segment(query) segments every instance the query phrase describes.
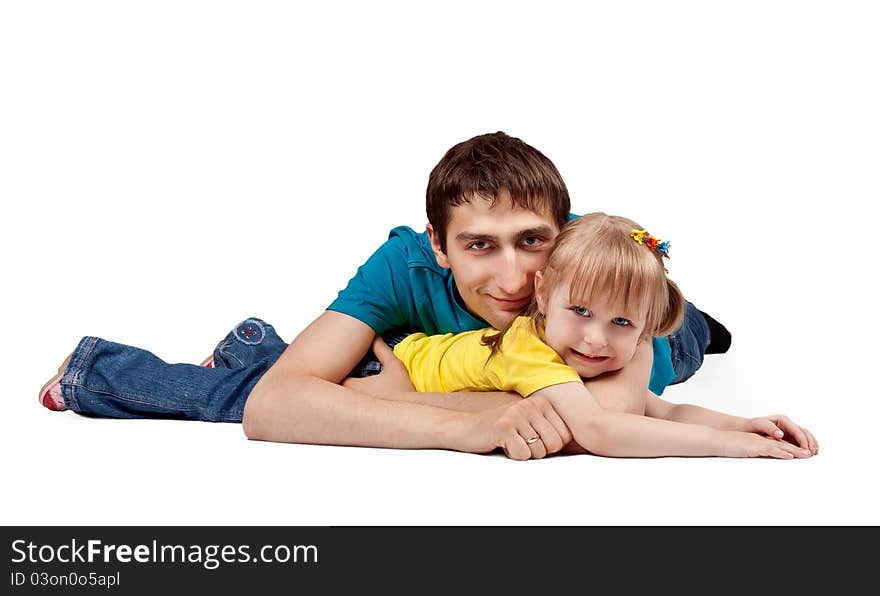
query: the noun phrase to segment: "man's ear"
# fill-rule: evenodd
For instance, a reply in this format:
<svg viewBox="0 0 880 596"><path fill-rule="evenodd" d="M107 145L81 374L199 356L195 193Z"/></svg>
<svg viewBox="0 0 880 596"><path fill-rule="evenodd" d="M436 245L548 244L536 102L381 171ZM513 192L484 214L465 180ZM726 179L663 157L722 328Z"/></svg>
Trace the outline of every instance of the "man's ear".
<svg viewBox="0 0 880 596"><path fill-rule="evenodd" d="M534 294L539 312L542 314L546 315L546 297L544 291L544 283L543 272L539 270L540 271L535 272L534 281Z"/></svg>
<svg viewBox="0 0 880 596"><path fill-rule="evenodd" d="M446 254L441 250L439 237L429 222L426 226L426 230L430 240L433 252L438 264L443 268L449 269L450 267Z"/></svg>

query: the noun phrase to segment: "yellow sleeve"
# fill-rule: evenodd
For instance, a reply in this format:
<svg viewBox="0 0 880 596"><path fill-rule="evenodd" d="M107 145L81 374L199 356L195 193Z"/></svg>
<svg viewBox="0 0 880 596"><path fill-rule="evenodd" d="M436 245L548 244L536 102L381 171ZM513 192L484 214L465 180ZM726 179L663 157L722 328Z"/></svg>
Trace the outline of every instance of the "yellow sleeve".
<svg viewBox="0 0 880 596"><path fill-rule="evenodd" d="M580 376L570 367L565 364L561 357L539 338L531 320L525 317L519 317L502 341L501 351L490 361L487 368L496 390L512 391L526 397L537 391L551 386L569 382L582 382Z"/></svg>
<svg viewBox="0 0 880 596"><path fill-rule="evenodd" d="M488 391L494 389L486 376L484 366L489 354L489 348L481 344L481 339L486 329L462 333L428 336L422 333L414 334L407 337L393 349L394 353L405 365L415 389L420 392Z"/></svg>
<svg viewBox="0 0 880 596"><path fill-rule="evenodd" d="M410 335L394 348L394 354L405 364L415 390L421 392L491 391L496 390L516 392L525 397L543 388L572 381L581 382L579 375L564 363L560 357L538 337L531 319L519 316L514 322L502 341L501 350L489 361L490 348L481 344L486 329L458 334L427 336L422 333Z"/></svg>

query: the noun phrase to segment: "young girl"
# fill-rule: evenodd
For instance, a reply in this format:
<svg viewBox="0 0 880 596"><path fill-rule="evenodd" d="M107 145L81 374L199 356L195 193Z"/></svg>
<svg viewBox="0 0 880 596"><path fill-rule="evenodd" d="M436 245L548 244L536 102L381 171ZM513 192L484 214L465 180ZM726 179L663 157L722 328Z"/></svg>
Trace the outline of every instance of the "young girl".
<svg viewBox="0 0 880 596"><path fill-rule="evenodd" d="M745 419L693 406L669 404L645 388L643 416L602 409L582 381L621 369L632 359L639 342L674 332L682 323L685 301L675 283L668 279L662 260L668 257L668 243L659 241L629 219L596 213L571 221L559 235L544 271L536 274L534 299L525 316L517 317L507 329L430 336L420 333L407 336L392 350L405 366L417 392L490 391L513 391L525 397L542 394L565 421L579 446L595 454L626 457L683 456L772 457L786 459L811 456L819 448L811 433L782 416ZM538 433L529 428L523 437L530 446L540 440ZM686 366L673 357L673 366Z"/></svg>

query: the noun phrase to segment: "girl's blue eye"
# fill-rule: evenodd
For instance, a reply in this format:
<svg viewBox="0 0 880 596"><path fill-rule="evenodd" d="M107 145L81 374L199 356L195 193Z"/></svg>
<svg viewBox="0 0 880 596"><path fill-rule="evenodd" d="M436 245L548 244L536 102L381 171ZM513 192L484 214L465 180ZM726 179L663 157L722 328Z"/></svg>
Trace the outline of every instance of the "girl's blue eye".
<svg viewBox="0 0 880 596"><path fill-rule="evenodd" d="M571 309L574 313L580 316L588 316L590 315L590 311L586 308L584 307L575 306L571 307Z"/></svg>
<svg viewBox="0 0 880 596"><path fill-rule="evenodd" d="M616 318L612 319L613 324L621 326L630 326L632 323L628 320L624 318L620 317L614 317Z"/></svg>

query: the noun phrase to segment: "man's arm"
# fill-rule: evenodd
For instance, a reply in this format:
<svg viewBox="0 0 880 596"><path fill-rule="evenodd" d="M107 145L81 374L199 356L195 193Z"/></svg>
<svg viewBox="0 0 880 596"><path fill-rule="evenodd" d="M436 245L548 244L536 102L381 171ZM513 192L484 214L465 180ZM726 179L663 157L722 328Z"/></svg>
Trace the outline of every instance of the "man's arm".
<svg viewBox="0 0 880 596"><path fill-rule="evenodd" d="M722 430L751 431L747 419L688 404L675 404L665 401L649 390L645 414L650 417L685 423L702 425Z"/></svg>
<svg viewBox="0 0 880 596"><path fill-rule="evenodd" d="M346 379L343 385L373 396L429 405L461 411L472 412L482 411L514 403L522 398L518 394L510 392L458 392L450 394L419 392L413 390L406 368L387 345L379 339L372 346L383 367L382 373L373 377ZM597 378L584 382L587 388L603 408L618 411L644 415L653 357L653 347L650 341L640 343L631 361L622 370L604 374Z"/></svg>
<svg viewBox="0 0 880 596"><path fill-rule="evenodd" d="M720 412L690 404L675 404L665 401L649 390L645 415L671 421L708 426L716 429L757 433L796 444L814 453L818 453L818 444L812 433L783 415L776 415L752 418L745 418Z"/></svg>
<svg viewBox="0 0 880 596"><path fill-rule="evenodd" d="M416 392L411 381L407 368L388 346L381 337L377 336L374 340L372 346L373 353L382 365L382 369L379 374L361 378L347 378L342 382L342 386L379 398L417 403L464 412L479 412L513 404L523 399L518 393L500 391L440 393L432 392Z"/></svg>
<svg viewBox="0 0 880 596"><path fill-rule="evenodd" d="M481 453L503 446L513 458L522 459L543 455L532 451L517 433L511 418L534 416L534 412L525 410L508 412L506 406L485 412L467 413L425 405L375 398L337 385L365 353L373 338L373 330L356 318L328 310L306 328L291 344L254 387L246 403L243 422L244 431L249 439L284 442L399 448L439 448ZM557 421L545 442L560 447L571 439L568 429Z"/></svg>
<svg viewBox="0 0 880 596"><path fill-rule="evenodd" d="M785 459L797 457L809 457L809 453L789 443L768 438L753 433L720 430L705 426L670 421L608 410L600 406L581 383L564 383L537 391L535 397L545 397L571 429L577 443L590 452L600 455L620 457L702 456L741 457L771 457Z"/></svg>
<svg viewBox="0 0 880 596"><path fill-rule="evenodd" d="M419 404L461 412L481 412L516 403L522 401L522 397L516 393L496 391L476 392L457 392L446 394L442 393L406 391L389 395L377 393L369 388L366 393L386 400L403 401L410 403ZM362 391L361 387L352 386L354 390ZM344 386L350 386L350 382L346 382Z"/></svg>
<svg viewBox="0 0 880 596"><path fill-rule="evenodd" d="M604 409L635 414L645 415L646 399L653 361L653 345L650 339L639 343L632 359L623 369L610 373L606 373L584 383L586 387Z"/></svg>
<svg viewBox="0 0 880 596"><path fill-rule="evenodd" d="M243 419L244 433L251 439L285 442L383 447L420 448L455 448L449 429L457 421L448 411L417 405L380 400L360 394L337 385L367 351L374 334L369 326L350 316L328 310L306 328L288 347L279 359L264 375L253 389L246 403Z"/></svg>
<svg viewBox="0 0 880 596"><path fill-rule="evenodd" d="M376 376L362 379L348 379L345 384L360 391L379 397L429 405L465 412L482 412L506 406L516 408L515 403L524 400L519 394L506 392L458 392L451 394L425 393L414 392L404 365L382 341L374 345L374 351L383 365L383 372ZM603 408L615 411L644 415L653 358L653 346L650 340L640 343L630 363L623 370L606 374L584 383L588 390ZM586 450L574 440L568 440L561 451L568 454L584 454ZM393 394L389 393L391 386L397 389ZM549 453L557 452L555 448L548 448Z"/></svg>

